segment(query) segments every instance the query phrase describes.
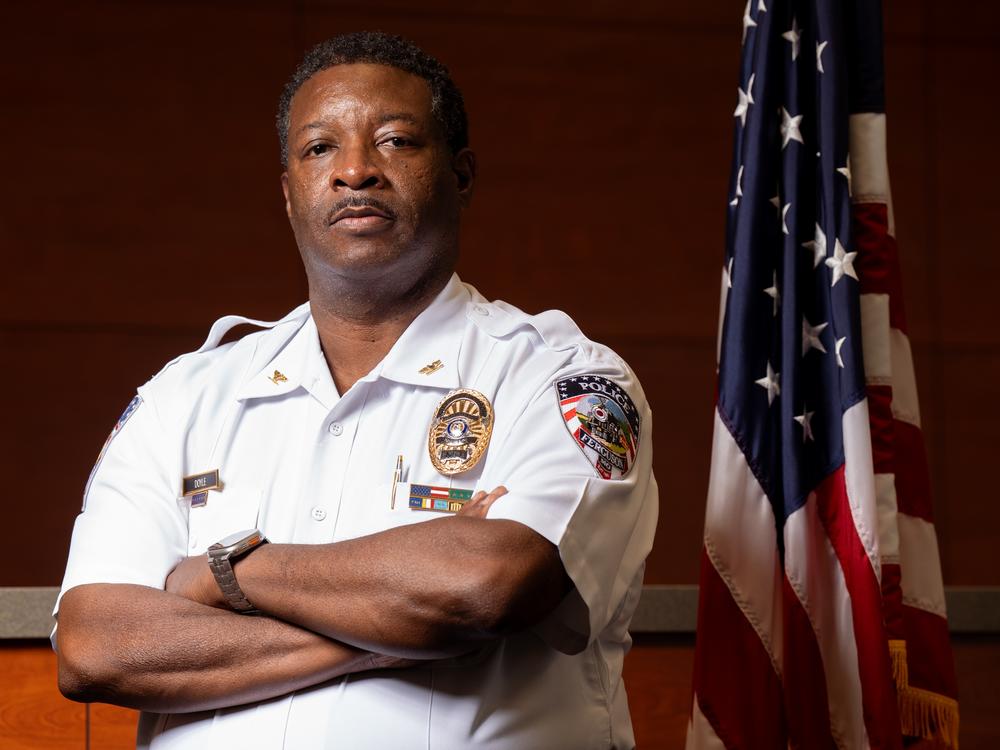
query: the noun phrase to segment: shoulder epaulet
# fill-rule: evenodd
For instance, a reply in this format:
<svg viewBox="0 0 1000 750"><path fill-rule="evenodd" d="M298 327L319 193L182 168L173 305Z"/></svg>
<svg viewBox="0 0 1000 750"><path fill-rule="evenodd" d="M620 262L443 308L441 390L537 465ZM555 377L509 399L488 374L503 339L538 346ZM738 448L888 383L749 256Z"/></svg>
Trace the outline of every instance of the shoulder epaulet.
<svg viewBox="0 0 1000 750"><path fill-rule="evenodd" d="M155 380L177 363L191 356L205 353L218 348L221 342L232 329L240 325L251 325L266 330L271 330L288 323L300 323L309 315L310 309L308 303L303 303L277 321L264 321L239 315L227 315L215 321L211 327L208 336L200 347L195 351L182 354L169 361L151 380Z"/></svg>
<svg viewBox="0 0 1000 750"><path fill-rule="evenodd" d="M590 343L569 316L559 310L549 310L533 315L524 312L517 308L502 301L488 302L482 301L472 305L470 317L478 327L494 337L506 337L521 329L529 329L535 332L549 349L556 351L562 351Z"/></svg>

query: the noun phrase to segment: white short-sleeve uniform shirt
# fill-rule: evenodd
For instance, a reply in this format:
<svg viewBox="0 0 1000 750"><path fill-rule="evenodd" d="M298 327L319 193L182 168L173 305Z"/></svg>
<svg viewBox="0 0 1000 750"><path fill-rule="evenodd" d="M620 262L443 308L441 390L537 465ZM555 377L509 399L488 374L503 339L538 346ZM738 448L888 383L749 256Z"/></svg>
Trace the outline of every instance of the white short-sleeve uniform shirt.
<svg viewBox="0 0 1000 750"><path fill-rule="evenodd" d="M400 337L383 361L342 395L337 394L307 305L232 344L216 345L226 330L245 319L230 317L217 322L202 350L177 358L144 386L108 441L87 487L84 510L76 521L62 592L83 583L128 583L163 588L167 574L186 555L200 554L229 533L256 527L275 543L332 543L440 516L432 511L409 509L409 484L489 490L503 483L510 491L490 508L489 517L519 520L556 545L575 589L543 623L464 656L406 669L350 675L269 701L218 711L178 715L142 714L137 746L157 750L227 747L242 748L436 750L471 748L578 750L632 747L634 743L621 671L630 642L628 626L640 593L644 560L651 547L657 515L657 488L651 472L651 417L641 386L625 363L609 349L586 339L566 315L552 311L532 317L503 302L490 302L456 276ZM438 402L456 388L472 388L488 397L496 417L488 450L475 468L448 478L435 471L428 451L428 430ZM196 508L181 493L181 478L219 468L223 487ZM589 428L611 415L618 439ZM397 456L404 460L394 508L390 502Z"/></svg>

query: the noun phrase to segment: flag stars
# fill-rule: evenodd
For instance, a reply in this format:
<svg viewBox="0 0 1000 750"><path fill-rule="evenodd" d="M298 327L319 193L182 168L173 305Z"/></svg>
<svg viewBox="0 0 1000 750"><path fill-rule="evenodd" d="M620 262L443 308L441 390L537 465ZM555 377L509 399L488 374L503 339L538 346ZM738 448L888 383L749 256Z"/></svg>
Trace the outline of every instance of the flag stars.
<svg viewBox="0 0 1000 750"><path fill-rule="evenodd" d="M827 351L820 338L822 331L828 326L828 322L824 322L816 326L812 326L807 319L803 315L802 322L802 356L805 356L810 349L814 348L823 353Z"/></svg>
<svg viewBox="0 0 1000 750"><path fill-rule="evenodd" d="M826 259L825 263L832 271L831 287L835 286L842 277L849 276L857 281L858 277L853 266L853 260L857 256L857 252L846 252L838 237L835 241L834 256Z"/></svg>
<svg viewBox="0 0 1000 750"><path fill-rule="evenodd" d="M848 154L845 166L835 170L846 178L848 187L848 196L852 195L852 179L850 167L850 157Z"/></svg>
<svg viewBox="0 0 1000 750"><path fill-rule="evenodd" d="M780 127L780 131L782 138L782 150L786 147L791 140L793 140L804 143L800 130L800 124L803 118L802 115L792 117L783 106L780 111L782 116L782 121Z"/></svg>
<svg viewBox="0 0 1000 750"><path fill-rule="evenodd" d="M792 27L789 31L782 34L782 38L791 43L792 47L792 62L796 61L800 51L800 41L801 35L799 27L797 25L797 21L793 16Z"/></svg>
<svg viewBox="0 0 1000 750"><path fill-rule="evenodd" d="M748 31L749 28L758 26L757 25L756 21L750 16L751 0L747 0L742 20L743 22L743 31L741 44L745 43Z"/></svg>
<svg viewBox="0 0 1000 750"><path fill-rule="evenodd" d="M817 268L822 261L826 258L827 250L827 244L825 236L818 222L816 225L814 240L802 243L802 247L810 250L813 254L813 269Z"/></svg>
<svg viewBox="0 0 1000 750"><path fill-rule="evenodd" d="M773 274L773 281L771 286L762 291L773 299L773 316L776 317L780 303L780 292L777 283L777 276L776 271Z"/></svg>
<svg viewBox="0 0 1000 750"><path fill-rule="evenodd" d="M822 62L822 54L828 44L827 40L822 42L816 42L816 61L817 69L819 73L825 73L825 71Z"/></svg>
<svg viewBox="0 0 1000 750"><path fill-rule="evenodd" d="M805 405L804 405L802 414L794 417L794 421L798 423L802 427L803 433L803 443L815 440L811 427L811 420L815 414L815 411L808 411Z"/></svg>
<svg viewBox="0 0 1000 750"><path fill-rule="evenodd" d="M788 235L789 231L786 222L786 217L789 210L792 204L790 203L786 203L781 210L781 214L782 230L783 234Z"/></svg>
<svg viewBox="0 0 1000 750"><path fill-rule="evenodd" d="M846 341L847 337L845 336L835 340L835 355L837 364L840 368L844 368L844 363L842 358L841 351L843 346Z"/></svg>
<svg viewBox="0 0 1000 750"><path fill-rule="evenodd" d="M765 376L755 381L756 384L762 387L767 391L768 403L769 407L773 402L774 398L780 394L780 384L779 386L780 373L774 372L770 362L768 362Z"/></svg>
<svg viewBox="0 0 1000 750"><path fill-rule="evenodd" d="M749 106L755 103L753 99L752 90L755 77L755 74L751 74L746 90L738 88L738 103L733 115L739 118L742 126L745 126L746 118L748 112Z"/></svg>
<svg viewBox="0 0 1000 750"><path fill-rule="evenodd" d="M743 194L741 185L744 168L742 164L738 169L735 192L735 197L730 202L729 206L735 206L739 204L739 199Z"/></svg>

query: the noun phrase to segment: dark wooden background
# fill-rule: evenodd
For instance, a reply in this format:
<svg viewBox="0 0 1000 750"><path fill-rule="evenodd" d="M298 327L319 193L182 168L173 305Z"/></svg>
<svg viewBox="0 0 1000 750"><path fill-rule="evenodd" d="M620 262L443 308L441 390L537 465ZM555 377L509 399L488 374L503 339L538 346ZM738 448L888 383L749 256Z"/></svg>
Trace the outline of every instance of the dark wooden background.
<svg viewBox="0 0 1000 750"><path fill-rule="evenodd" d="M464 228L461 275L485 293L534 311L556 306L568 312L590 337L610 344L636 368L655 410L656 471L662 491L660 528L646 577L651 584L696 582L714 400L714 349L743 2L722 2L471 2L460 0L338 2L55 2L8 4L3 11L0 186L0 375L4 396L0 471L7 536L0 548L0 585L58 585L72 523L92 461L133 390L176 354L196 348L215 318L230 311L275 318L305 297L303 274L282 209L273 118L279 90L307 45L338 32L375 28L408 35L448 64L466 96L481 171L478 191ZM950 584L996 584L1000 496L989 476L1000 424L1000 334L996 302L1000 260L995 233L1000 152L997 147L1000 8L986 0L962 3L961 11L932 0L886 2L889 152L907 305L931 463L945 581ZM580 277L611 286L629 305L607 307L580 291Z"/></svg>
<svg viewBox="0 0 1000 750"><path fill-rule="evenodd" d="M0 586L58 585L85 478L105 437L133 390L176 354L196 348L214 318L233 311L273 319L304 298L304 279L282 208L273 112L282 83L309 44L339 32L375 28L407 35L448 64L466 96L481 173L477 195L464 228L461 274L485 293L534 311L557 306L573 316L587 334L614 347L639 373L656 414L656 470L661 488L661 520L647 575L648 583L694 583L697 575L714 399L714 351L743 0L497 2L448 0L124 2L6 3L0 14L0 252L0 381L3 392L0 470L5 535L0 548ZM957 6L930 0L888 0L885 10L889 151L906 298L931 465L945 583L999 585L1000 497L991 477L1000 423L1000 334L996 304L1000 254L994 231L997 218L1000 6L987 0L969 0ZM1 672L15 676L0 699L0 737L5 747L80 747L83 713L55 696L52 656L39 645L8 644ZM630 693L640 747L680 747L690 696L691 638L645 638L628 659ZM997 640L956 642L964 714L963 748L997 747ZM128 746L134 715L97 706L90 713L93 747ZM578 278L596 279L630 301L627 307L606 308L579 290Z"/></svg>

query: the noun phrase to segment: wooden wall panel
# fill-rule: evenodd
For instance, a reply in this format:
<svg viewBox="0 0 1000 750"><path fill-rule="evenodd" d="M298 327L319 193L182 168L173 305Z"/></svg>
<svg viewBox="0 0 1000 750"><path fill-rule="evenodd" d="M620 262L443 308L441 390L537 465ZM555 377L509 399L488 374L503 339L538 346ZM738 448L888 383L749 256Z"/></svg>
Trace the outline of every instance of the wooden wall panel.
<svg viewBox="0 0 1000 750"><path fill-rule="evenodd" d="M64 699L57 690L55 657L51 649L36 642L9 641L0 643L0 740L0 746L6 750L85 750L85 706Z"/></svg>
<svg viewBox="0 0 1000 750"><path fill-rule="evenodd" d="M634 2L550 3L374 0L363 5L326 0L285 3L102 2L79 4L55 0L38 7L22 3L4 16L11 33L0 52L5 95L0 104L0 135L9 145L0 224L0 371L24 393L5 411L0 440L0 473L32 476L31 492L4 496L4 514L23 532L0 550L0 585L58 585L73 517L93 458L132 390L173 356L196 345L214 318L230 311L275 318L304 297L304 280L281 206L273 115L280 86L308 44L341 31L376 28L407 34L447 62L466 95L482 177L463 232L462 275L486 293L534 311L554 306L568 311L588 335L619 350L639 373L656 415L655 467L663 492L661 522L647 570L649 583L691 583L696 580L709 455L719 288L742 3ZM975 480L995 435L1000 386L993 374L1000 351L991 285L999 255L988 232L998 155L987 147L999 104L989 93L1000 68L995 52L1000 6L979 0L953 15L929 0L905 3L885 2L889 146L904 282L937 505L941 551L946 583L1000 584L999 571L984 559L1000 519L996 493ZM628 305L603 306L580 289L579 278L625 295Z"/></svg>
<svg viewBox="0 0 1000 750"><path fill-rule="evenodd" d="M926 299L930 320L925 339L931 353L921 393L933 412L933 429L929 436L945 581L957 584L997 584L999 569L993 561L1000 519L1000 491L980 479L991 460L988 446L996 443L1000 416L1000 332L994 322L999 309L993 281L1000 273L1000 254L991 229L996 212L992 184L1000 169L1000 154L988 145L994 134L997 106L982 99L982 93L1000 70L998 50L1000 10L995 4L972 3L960 24L956 18L946 20L934 3L928 3L928 38L924 53L927 59L917 75L928 90L925 150L928 168L925 184L930 209L925 224L928 246ZM993 21L977 27L991 13Z"/></svg>
<svg viewBox="0 0 1000 750"><path fill-rule="evenodd" d="M138 712L134 710L106 704L90 704L89 749L94 750L134 750L136 743L136 736Z"/></svg>

